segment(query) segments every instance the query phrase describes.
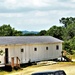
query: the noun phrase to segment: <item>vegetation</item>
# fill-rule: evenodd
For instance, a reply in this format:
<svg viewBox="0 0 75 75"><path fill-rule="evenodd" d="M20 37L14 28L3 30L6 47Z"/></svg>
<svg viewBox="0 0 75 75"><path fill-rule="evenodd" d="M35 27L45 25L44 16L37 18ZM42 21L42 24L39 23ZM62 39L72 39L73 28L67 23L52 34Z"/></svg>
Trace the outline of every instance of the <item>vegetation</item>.
<svg viewBox="0 0 75 75"><path fill-rule="evenodd" d="M39 34L40 36L45 35L49 35L55 37L64 41L63 46L63 50L65 50L69 52L71 54L72 54L72 50L75 50L75 18L71 17L63 18L65 17L62 18L58 21L64 25L62 26L55 26L57 25L52 26L49 30L45 31L46 30L42 31L42 35L40 30Z"/></svg>
<svg viewBox="0 0 75 75"><path fill-rule="evenodd" d="M18 31L13 28L9 25L5 25L5 24L1 26L0 27L0 36L21 36L22 34L22 32L20 31Z"/></svg>
<svg viewBox="0 0 75 75"><path fill-rule="evenodd" d="M52 26L54 27L52 27L48 30L46 35L48 35L58 38L62 40L63 39L63 35L64 31L63 32L64 28L62 27Z"/></svg>
<svg viewBox="0 0 75 75"><path fill-rule="evenodd" d="M4 54L3 50L0 50L0 55L3 55Z"/></svg>
<svg viewBox="0 0 75 75"><path fill-rule="evenodd" d="M44 36L42 35L46 35L47 31L46 30L42 30L36 35L40 36L38 35Z"/></svg>

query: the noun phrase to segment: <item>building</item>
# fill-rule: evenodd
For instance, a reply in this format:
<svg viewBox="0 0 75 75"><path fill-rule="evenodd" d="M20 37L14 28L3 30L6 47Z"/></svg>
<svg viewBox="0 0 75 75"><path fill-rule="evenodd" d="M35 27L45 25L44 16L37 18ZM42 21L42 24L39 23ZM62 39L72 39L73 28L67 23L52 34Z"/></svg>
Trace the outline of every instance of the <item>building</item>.
<svg viewBox="0 0 75 75"><path fill-rule="evenodd" d="M57 58L61 56L62 47L62 43L63 41L58 39L51 36L7 36L5 37L0 37L0 50L3 50L4 53L3 56L0 56L0 62L1 60L0 66L1 64L5 65L10 63L11 64L18 63L16 64L20 63L20 64L24 63L28 63L29 61L31 62L45 60L53 59Z"/></svg>

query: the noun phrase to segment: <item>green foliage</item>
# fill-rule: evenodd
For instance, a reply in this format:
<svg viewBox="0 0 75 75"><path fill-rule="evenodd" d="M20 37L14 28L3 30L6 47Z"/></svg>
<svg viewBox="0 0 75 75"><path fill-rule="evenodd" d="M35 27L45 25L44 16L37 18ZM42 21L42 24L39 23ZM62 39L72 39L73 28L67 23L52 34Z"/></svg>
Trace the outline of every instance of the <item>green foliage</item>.
<svg viewBox="0 0 75 75"><path fill-rule="evenodd" d="M0 55L2 56L4 54L3 50L0 50ZM0 62L1 64L1 60Z"/></svg>
<svg viewBox="0 0 75 75"><path fill-rule="evenodd" d="M10 36L12 32L12 29L10 25L2 25L4 26L0 26L0 36L8 36L6 35Z"/></svg>
<svg viewBox="0 0 75 75"><path fill-rule="evenodd" d="M0 55L2 56L4 54L3 50L0 50Z"/></svg>
<svg viewBox="0 0 75 75"><path fill-rule="evenodd" d="M5 25L5 24L1 26L0 27L0 36L21 36L22 34L22 32L20 31L18 31L13 28L9 25Z"/></svg>
<svg viewBox="0 0 75 75"><path fill-rule="evenodd" d="M64 39L63 37L64 40L63 49L68 51L70 53L73 51L71 50L75 50L75 18L71 17L66 17L68 18L62 18L60 19L60 23L64 24L65 31L64 35L65 33Z"/></svg>
<svg viewBox="0 0 75 75"><path fill-rule="evenodd" d="M12 36L22 36L22 32L20 31L18 31L13 28L12 31Z"/></svg>
<svg viewBox="0 0 75 75"><path fill-rule="evenodd" d="M45 30L41 30L37 35L44 36L42 35L46 35L47 31Z"/></svg>
<svg viewBox="0 0 75 75"><path fill-rule="evenodd" d="M75 18L71 17L67 17L67 18L62 17L59 21L60 21L60 23L64 24L64 27L66 27L70 25L71 24L75 24Z"/></svg>
<svg viewBox="0 0 75 75"><path fill-rule="evenodd" d="M75 51L75 37L73 37L70 41L70 45L73 51L74 49Z"/></svg>
<svg viewBox="0 0 75 75"><path fill-rule="evenodd" d="M66 31L67 29L67 32L69 39L73 38L75 35L75 24L71 24L67 27Z"/></svg>
<svg viewBox="0 0 75 75"><path fill-rule="evenodd" d="M65 50L71 54L73 54L71 45L70 41L65 41L63 44L63 50Z"/></svg>
<svg viewBox="0 0 75 75"><path fill-rule="evenodd" d="M70 41L65 41L63 44L63 49L68 51L71 50Z"/></svg>
<svg viewBox="0 0 75 75"><path fill-rule="evenodd" d="M61 39L63 39L64 33L63 29L64 30L65 30L64 27L60 27L55 26L51 27L47 32L47 36L48 35Z"/></svg>

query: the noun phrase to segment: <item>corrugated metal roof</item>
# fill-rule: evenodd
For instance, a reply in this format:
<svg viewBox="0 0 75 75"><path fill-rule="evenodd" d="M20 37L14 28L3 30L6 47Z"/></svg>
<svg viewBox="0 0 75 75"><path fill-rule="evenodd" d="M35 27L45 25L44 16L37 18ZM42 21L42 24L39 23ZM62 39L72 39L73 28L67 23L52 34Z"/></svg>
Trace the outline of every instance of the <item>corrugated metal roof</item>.
<svg viewBox="0 0 75 75"><path fill-rule="evenodd" d="M13 44L34 44L34 43L36 44L39 43L37 44L42 43L52 43L63 42L63 41L58 39L51 36L8 36L4 37L0 37L0 45L4 45Z"/></svg>

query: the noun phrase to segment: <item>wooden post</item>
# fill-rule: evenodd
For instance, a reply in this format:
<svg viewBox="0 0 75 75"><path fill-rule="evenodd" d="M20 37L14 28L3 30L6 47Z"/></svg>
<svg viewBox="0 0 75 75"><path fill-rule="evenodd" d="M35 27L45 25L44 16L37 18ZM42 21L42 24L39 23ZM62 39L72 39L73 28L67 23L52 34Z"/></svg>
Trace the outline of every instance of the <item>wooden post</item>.
<svg viewBox="0 0 75 75"><path fill-rule="evenodd" d="M18 57L19 62L18 65L20 69L20 59Z"/></svg>
<svg viewBox="0 0 75 75"><path fill-rule="evenodd" d="M12 57L11 60L11 67L14 68L14 57Z"/></svg>
<svg viewBox="0 0 75 75"><path fill-rule="evenodd" d="M16 66L20 68L20 60L17 56L16 59Z"/></svg>
<svg viewBox="0 0 75 75"><path fill-rule="evenodd" d="M18 57L16 57L16 66L18 66Z"/></svg>

